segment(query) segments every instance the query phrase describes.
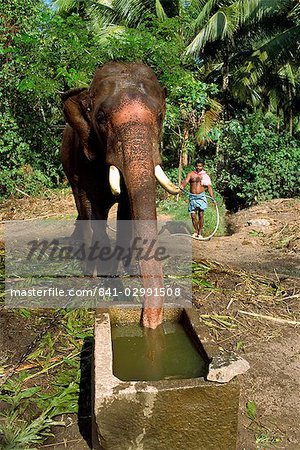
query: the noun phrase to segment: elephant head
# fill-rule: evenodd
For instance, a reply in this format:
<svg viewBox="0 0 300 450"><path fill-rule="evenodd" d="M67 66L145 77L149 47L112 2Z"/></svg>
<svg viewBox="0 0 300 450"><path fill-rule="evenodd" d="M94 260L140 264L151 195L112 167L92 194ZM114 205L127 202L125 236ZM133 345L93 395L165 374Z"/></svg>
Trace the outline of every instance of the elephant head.
<svg viewBox="0 0 300 450"><path fill-rule="evenodd" d="M165 114L165 91L160 85L154 73L148 66L138 63L111 62L97 69L89 89L73 89L63 95L65 117L68 123L64 135L61 155L64 168L72 187L80 219L106 219L110 206L118 200L118 219L128 219L136 221L136 234L142 239L157 239L155 179L170 193L176 194L180 191L166 176L161 168L160 145L163 119ZM140 261L140 269L144 287L163 287L163 276L159 261ZM145 299L142 322L146 327L155 328L162 320L162 298L160 302L150 297ZM140 221L147 221L147 226L142 226Z"/></svg>

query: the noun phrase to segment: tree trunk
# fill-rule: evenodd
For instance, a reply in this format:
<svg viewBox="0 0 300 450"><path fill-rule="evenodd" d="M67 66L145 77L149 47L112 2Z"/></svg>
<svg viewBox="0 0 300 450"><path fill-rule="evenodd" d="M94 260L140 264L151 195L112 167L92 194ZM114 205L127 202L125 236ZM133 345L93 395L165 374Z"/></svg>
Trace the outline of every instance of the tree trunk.
<svg viewBox="0 0 300 450"><path fill-rule="evenodd" d="M178 186L181 186L182 178L182 146L179 153L179 158L178 175ZM179 198L179 194L177 194L176 199L178 202Z"/></svg>
<svg viewBox="0 0 300 450"><path fill-rule="evenodd" d="M224 68L223 73L222 88L224 95L224 100L225 106L224 110L225 114L225 119L229 121L229 112L228 97L229 77L229 50L228 45L225 46L224 59Z"/></svg>
<svg viewBox="0 0 300 450"><path fill-rule="evenodd" d="M289 130L291 137L293 134L293 117L292 100L292 96L291 87L289 83L288 88L288 97L289 103L288 107L289 123Z"/></svg>
<svg viewBox="0 0 300 450"><path fill-rule="evenodd" d="M186 167L188 164L188 153L187 144L186 146L189 136L189 130L187 127L187 125L184 125L184 131L182 149L182 166Z"/></svg>
<svg viewBox="0 0 300 450"><path fill-rule="evenodd" d="M179 154L179 158L178 175L178 184L180 187L182 180L182 170L183 166L187 167L188 163L188 153L186 143L188 139L189 135L189 131L186 125L185 124L184 129L183 141L182 143ZM176 199L179 200L179 194L177 194Z"/></svg>

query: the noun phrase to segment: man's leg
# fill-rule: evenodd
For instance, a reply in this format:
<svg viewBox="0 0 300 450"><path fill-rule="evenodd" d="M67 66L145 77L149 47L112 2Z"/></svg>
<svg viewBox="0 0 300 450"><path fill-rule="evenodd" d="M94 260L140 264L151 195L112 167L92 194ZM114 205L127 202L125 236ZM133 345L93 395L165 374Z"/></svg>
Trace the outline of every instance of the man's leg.
<svg viewBox="0 0 300 450"><path fill-rule="evenodd" d="M204 223L204 214L203 210L199 210L198 212L199 218L198 234L202 236L202 232Z"/></svg>
<svg viewBox="0 0 300 450"><path fill-rule="evenodd" d="M193 211L191 214L191 215L193 226L195 230L195 234L198 235L198 223L196 211Z"/></svg>

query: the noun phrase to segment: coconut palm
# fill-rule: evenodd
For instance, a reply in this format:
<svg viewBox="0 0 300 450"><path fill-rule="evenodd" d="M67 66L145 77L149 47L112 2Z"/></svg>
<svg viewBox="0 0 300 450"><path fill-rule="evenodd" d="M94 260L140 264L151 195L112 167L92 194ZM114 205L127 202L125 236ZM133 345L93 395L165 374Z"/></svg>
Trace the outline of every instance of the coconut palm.
<svg viewBox="0 0 300 450"><path fill-rule="evenodd" d="M199 13L193 21L191 39L184 55L192 55L198 60L200 70L206 81L215 81L223 93L222 98L228 115L231 106L235 104L234 99L254 105L259 104L262 100L261 93L266 91L261 84L267 61L281 60L285 59L285 63L291 59L292 54L290 50L292 40L297 44L299 37L299 30L294 18L299 16L299 3L292 0L228 0L210 0L199 2ZM293 50L298 50L296 45Z"/></svg>
<svg viewBox="0 0 300 450"><path fill-rule="evenodd" d="M95 14L102 23L114 23L119 22L125 25L135 27L143 20L146 14L152 13L162 20L167 17L161 2L160 0L147 1L145 0L92 0L83 2L82 0L55 0L54 3L57 8L59 13L70 13L76 11L84 11L87 15L91 14Z"/></svg>
<svg viewBox="0 0 300 450"><path fill-rule="evenodd" d="M300 8L298 3L285 17L285 22L282 22L281 26L274 29L270 29L269 33L261 34L261 39L254 43L251 54L245 60L241 66L236 70L233 82L233 92L236 97L251 105L256 107L262 104L269 110L276 112L279 120L279 116L280 110L283 114L284 120L291 133L293 132L293 112L297 107L295 100L299 95L299 73L300 21Z"/></svg>
<svg viewBox="0 0 300 450"><path fill-rule="evenodd" d="M69 14L73 12L80 12L88 21L88 25L96 35L99 45L103 45L111 37L117 35L121 35L129 28L137 28L145 19L151 15L163 21L167 18L163 3L170 7L168 0L153 0L149 2L148 0L91 0L87 1L77 0L55 0L54 3L59 14Z"/></svg>
<svg viewBox="0 0 300 450"><path fill-rule="evenodd" d="M271 0L200 0L199 5L200 9L199 14L194 20L192 24L192 28L194 36L191 43L187 47L186 54L198 55L202 53L209 42L226 41L234 41L237 33L246 27L253 26L267 17L271 17L275 14L285 10L288 11L294 4L294 0L279 0L275 1Z"/></svg>

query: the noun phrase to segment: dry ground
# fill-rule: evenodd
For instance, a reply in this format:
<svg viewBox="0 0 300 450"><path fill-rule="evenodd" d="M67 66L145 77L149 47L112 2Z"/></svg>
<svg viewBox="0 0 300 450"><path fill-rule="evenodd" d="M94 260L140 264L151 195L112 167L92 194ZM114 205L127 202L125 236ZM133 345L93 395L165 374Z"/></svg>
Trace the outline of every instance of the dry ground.
<svg viewBox="0 0 300 450"><path fill-rule="evenodd" d="M195 259L200 260L210 255L209 265L214 268L206 279L214 285L215 289L195 289L194 302L203 315L227 315L236 320L231 323L237 327L224 327L214 320L211 326L211 330L219 344L225 350L233 350L247 359L251 366L249 372L240 377L241 387L239 439L238 450L248 450L273 448L295 450L300 450L300 431L298 426L300 413L300 263L299 255L300 243L300 201L290 199L282 199L269 202L232 214L228 219L232 234L207 241L194 241L193 254ZM246 415L245 404L250 401L255 401L257 408L257 419L253 423ZM253 313L257 316L247 315L243 312Z"/></svg>
<svg viewBox="0 0 300 450"><path fill-rule="evenodd" d="M298 425L300 413L300 322L299 301L300 297L299 256L300 239L299 226L300 201L291 199L270 201L228 216L230 235L213 239L209 242L193 241L193 257L204 270L199 272L199 283L194 290L194 302L222 351L233 350L249 361L251 368L246 374L240 377L241 389L238 450L274 449L300 450L300 431ZM57 194L49 194L49 198L37 199L27 198L10 200L3 205L0 214L0 220L26 220L41 217L74 215L74 201L68 191ZM3 309L0 319L0 346L12 356L12 360L22 353L37 331L21 323L10 323L11 317ZM84 450L89 448L79 431L75 416L69 416L69 426L64 430L59 430L52 441L48 441L42 448ZM258 409L254 422L247 417L245 406L248 401L254 401ZM256 316L246 315L253 312Z"/></svg>

